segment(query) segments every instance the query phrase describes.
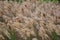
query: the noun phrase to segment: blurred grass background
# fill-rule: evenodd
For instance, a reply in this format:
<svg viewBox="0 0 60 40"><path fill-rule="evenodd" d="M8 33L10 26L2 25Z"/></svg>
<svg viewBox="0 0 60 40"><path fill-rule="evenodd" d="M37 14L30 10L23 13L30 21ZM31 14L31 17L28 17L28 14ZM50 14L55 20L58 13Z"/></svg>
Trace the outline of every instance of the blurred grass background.
<svg viewBox="0 0 60 40"><path fill-rule="evenodd" d="M44 2L54 2L55 3L60 2L60 0L39 0L37 1ZM27 1L25 0L1 0L4 1L15 1L21 3L23 2L21 1Z"/></svg>

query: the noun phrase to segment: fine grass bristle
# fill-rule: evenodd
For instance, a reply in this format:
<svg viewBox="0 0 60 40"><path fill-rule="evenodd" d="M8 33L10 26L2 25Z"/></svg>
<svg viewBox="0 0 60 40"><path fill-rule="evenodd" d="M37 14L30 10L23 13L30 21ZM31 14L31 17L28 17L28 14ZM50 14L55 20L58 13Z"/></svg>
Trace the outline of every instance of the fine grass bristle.
<svg viewBox="0 0 60 40"><path fill-rule="evenodd" d="M3 1L4 0L0 1L0 30L3 32L1 32L4 39L5 40L58 40L59 39L60 40L59 38L60 34L60 30L59 32L60 28L60 5L58 4L58 0L5 0Z"/></svg>

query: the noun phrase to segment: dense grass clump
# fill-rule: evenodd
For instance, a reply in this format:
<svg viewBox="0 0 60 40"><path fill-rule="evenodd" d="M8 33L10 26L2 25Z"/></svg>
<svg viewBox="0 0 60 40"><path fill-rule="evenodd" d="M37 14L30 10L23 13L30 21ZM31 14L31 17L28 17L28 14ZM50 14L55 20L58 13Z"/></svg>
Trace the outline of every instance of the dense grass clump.
<svg viewBox="0 0 60 40"><path fill-rule="evenodd" d="M60 40L59 37L60 39L60 30L59 32L60 28L60 5L58 4L58 0L3 0L5 1L0 1L0 36L1 34L0 39L3 40Z"/></svg>

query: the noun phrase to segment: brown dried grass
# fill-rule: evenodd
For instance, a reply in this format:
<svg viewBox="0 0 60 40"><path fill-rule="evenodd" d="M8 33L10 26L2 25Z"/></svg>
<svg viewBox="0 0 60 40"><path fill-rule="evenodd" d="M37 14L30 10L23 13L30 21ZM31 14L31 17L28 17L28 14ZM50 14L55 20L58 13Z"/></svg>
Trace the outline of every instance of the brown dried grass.
<svg viewBox="0 0 60 40"><path fill-rule="evenodd" d="M52 40L51 37L49 35L51 35L52 33L55 30L55 32L59 35L60 35L60 5L50 2L49 3L46 3L47 2L39 3L37 0L36 2L30 2L30 1L26 1L26 2L21 3L21 5L19 5L18 3L15 2L14 4L13 2L2 2L2 1L0 1L0 17L2 17L5 21L2 22L0 21L0 28L1 30L4 30L3 32L6 30L5 28L8 28L11 27L11 29L16 31L16 37L17 37L17 40L26 40L27 39L27 37L30 37L30 35L33 35L33 36L38 36L36 35L35 30L38 30L38 35L39 35L39 37L41 37L42 38L42 40ZM3 27L3 29L1 29ZM36 27L36 29L34 27ZM4 24L2 25L2 24ZM48 35L48 34L50 34ZM0 19L1 20L1 19ZM5 30L4 29L5 29ZM35 39L34 39L35 40ZM37 39L36 40L37 40Z"/></svg>

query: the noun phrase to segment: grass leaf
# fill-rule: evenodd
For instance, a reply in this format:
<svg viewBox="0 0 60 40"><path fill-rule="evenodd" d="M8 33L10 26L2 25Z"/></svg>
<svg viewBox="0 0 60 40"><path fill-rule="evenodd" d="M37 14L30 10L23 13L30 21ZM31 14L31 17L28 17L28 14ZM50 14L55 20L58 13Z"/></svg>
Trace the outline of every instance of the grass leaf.
<svg viewBox="0 0 60 40"><path fill-rule="evenodd" d="M56 32L54 31L52 35L53 35L53 40L57 40L58 38L58 36Z"/></svg>

